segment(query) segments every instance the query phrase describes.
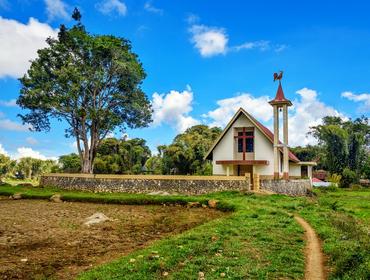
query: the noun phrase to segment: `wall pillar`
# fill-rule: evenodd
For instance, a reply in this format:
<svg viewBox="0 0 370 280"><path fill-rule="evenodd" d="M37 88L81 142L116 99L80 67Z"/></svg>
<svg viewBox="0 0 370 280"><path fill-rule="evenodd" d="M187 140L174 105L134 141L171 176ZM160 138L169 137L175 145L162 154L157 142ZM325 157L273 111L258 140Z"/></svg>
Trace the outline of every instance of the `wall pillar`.
<svg viewBox="0 0 370 280"><path fill-rule="evenodd" d="M278 106L274 104L273 108L274 128L274 146L273 150L274 154L274 179L279 179L279 152L278 148L279 142L279 117Z"/></svg>
<svg viewBox="0 0 370 280"><path fill-rule="evenodd" d="M307 167L308 171L308 176L312 181L312 166L309 166Z"/></svg>
<svg viewBox="0 0 370 280"><path fill-rule="evenodd" d="M289 160L288 141L288 109L286 104L284 104L283 107L283 139L284 143L283 150L283 178L287 180L289 179Z"/></svg>
<svg viewBox="0 0 370 280"><path fill-rule="evenodd" d="M230 176L230 167L228 164L226 167L226 176Z"/></svg>

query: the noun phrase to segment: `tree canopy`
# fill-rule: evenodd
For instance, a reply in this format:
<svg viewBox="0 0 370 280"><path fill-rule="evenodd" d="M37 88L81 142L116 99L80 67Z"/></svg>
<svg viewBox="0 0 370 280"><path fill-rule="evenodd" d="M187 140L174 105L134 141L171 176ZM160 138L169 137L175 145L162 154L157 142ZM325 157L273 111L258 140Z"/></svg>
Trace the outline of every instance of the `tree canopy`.
<svg viewBox="0 0 370 280"><path fill-rule="evenodd" d="M81 22L81 14L75 9L72 17L78 22L71 28L61 25L57 38L47 38L48 47L38 51L38 56L32 63L26 75L20 79L22 86L17 103L22 109L29 109L28 113L20 115L24 123L30 124L33 131L46 131L50 129L51 119L63 120L67 123L66 136L75 138L81 163L81 171L90 174L93 170L93 163L99 146L108 133L117 128L121 129L145 127L151 122L151 106L149 101L140 86L146 75L142 66L136 54L132 52L130 42L126 39L108 35L93 35L87 32Z"/></svg>
<svg viewBox="0 0 370 280"><path fill-rule="evenodd" d="M211 128L205 125L197 125L187 129L184 133L177 135L173 141L173 143L167 146L159 146L159 153L162 157L163 161L163 174L204 174L211 175L212 171L212 167L210 163L204 160L205 155L222 131L220 128L216 127Z"/></svg>
<svg viewBox="0 0 370 280"><path fill-rule="evenodd" d="M103 140L97 150L94 167L94 173L99 174L137 174L145 172L145 164L152 154L144 139L137 138L131 139L125 139L108 138ZM72 173L77 173L81 168L79 158L77 154L73 153L68 155L64 155L59 158L60 170L61 172Z"/></svg>
<svg viewBox="0 0 370 280"><path fill-rule="evenodd" d="M348 174L352 171L359 176L365 175L364 168L369 161L370 141L370 128L368 118L364 117L358 118L354 120L343 120L338 117L328 117L323 118L323 124L311 128L311 133L318 141L319 146L322 150L322 163L330 173L334 173L341 174L346 169L344 173Z"/></svg>

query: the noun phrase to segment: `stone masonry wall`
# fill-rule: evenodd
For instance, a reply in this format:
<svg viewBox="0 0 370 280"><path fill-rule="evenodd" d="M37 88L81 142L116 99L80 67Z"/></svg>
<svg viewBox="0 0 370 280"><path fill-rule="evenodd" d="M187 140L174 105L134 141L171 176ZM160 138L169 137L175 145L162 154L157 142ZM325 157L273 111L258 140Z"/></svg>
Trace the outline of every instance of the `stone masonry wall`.
<svg viewBox="0 0 370 280"><path fill-rule="evenodd" d="M45 186L52 186L67 190L80 190L94 192L108 192L145 193L166 192L171 194L175 193L196 195L221 191L246 191L250 190L250 181L248 177L200 176L165 176L143 175L96 175L74 174L49 174L41 177L40 185Z"/></svg>
<svg viewBox="0 0 370 280"><path fill-rule="evenodd" d="M295 196L303 196L307 195L310 190L312 190L312 186L311 181L310 179L306 179L286 180L269 180L265 179L260 181L260 188L265 190L270 191L275 193L284 194Z"/></svg>

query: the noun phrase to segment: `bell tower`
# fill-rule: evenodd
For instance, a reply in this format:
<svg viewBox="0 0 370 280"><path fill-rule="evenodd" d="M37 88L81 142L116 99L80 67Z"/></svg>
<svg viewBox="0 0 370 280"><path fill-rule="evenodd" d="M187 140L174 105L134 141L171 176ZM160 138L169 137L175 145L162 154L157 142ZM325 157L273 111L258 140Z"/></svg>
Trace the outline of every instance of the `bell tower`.
<svg viewBox="0 0 370 280"><path fill-rule="evenodd" d="M288 107L292 106L292 102L285 98L283 90L281 84L282 77L284 72L280 70L280 74L274 73L274 81L278 81L279 83L278 89L275 98L268 103L273 107L274 131L274 179L279 179L279 148L283 147L283 179L289 180L289 161L288 138ZM283 111L283 144L279 140L279 112Z"/></svg>

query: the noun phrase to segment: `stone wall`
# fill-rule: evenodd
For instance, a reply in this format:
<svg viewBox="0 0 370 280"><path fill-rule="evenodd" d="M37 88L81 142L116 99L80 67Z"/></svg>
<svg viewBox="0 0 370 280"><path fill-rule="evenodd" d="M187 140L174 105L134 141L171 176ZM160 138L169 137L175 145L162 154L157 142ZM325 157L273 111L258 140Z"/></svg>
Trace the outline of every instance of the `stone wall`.
<svg viewBox="0 0 370 280"><path fill-rule="evenodd" d="M286 180L274 180L264 179L260 181L260 188L264 190L270 191L275 193L284 194L295 196L302 196L307 195L312 188L311 180L309 179Z"/></svg>
<svg viewBox="0 0 370 280"><path fill-rule="evenodd" d="M166 176L144 175L97 175L75 174L48 174L41 177L40 185L45 186L51 186L67 190L80 190L94 192L115 192L138 193L148 193L165 192L171 194L187 194L196 195L221 191L246 191L250 190L250 178L233 176L228 177L224 176Z"/></svg>

